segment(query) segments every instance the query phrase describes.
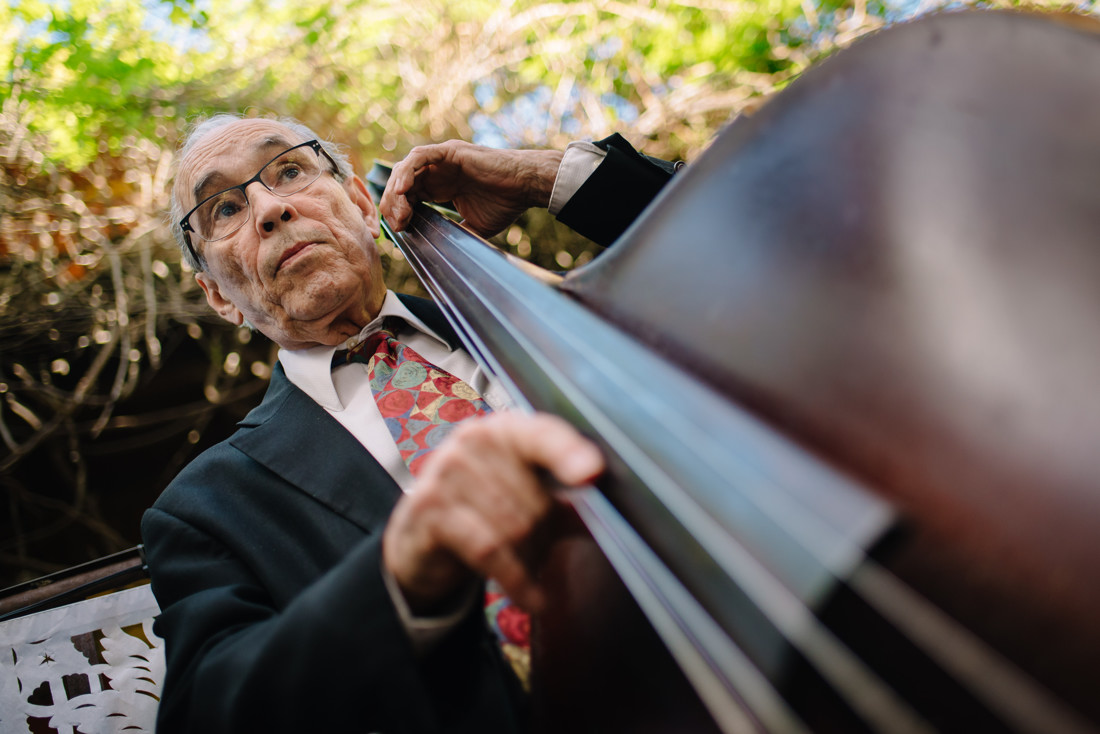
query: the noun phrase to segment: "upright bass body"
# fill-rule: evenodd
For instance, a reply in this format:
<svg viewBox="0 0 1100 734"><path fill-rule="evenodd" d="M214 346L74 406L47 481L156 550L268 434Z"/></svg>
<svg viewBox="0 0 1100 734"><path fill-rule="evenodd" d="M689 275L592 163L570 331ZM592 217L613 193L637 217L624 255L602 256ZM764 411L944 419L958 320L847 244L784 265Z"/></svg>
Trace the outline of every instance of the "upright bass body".
<svg viewBox="0 0 1100 734"><path fill-rule="evenodd" d="M736 121L674 181L610 251L554 287L488 284L463 274L462 253L445 266L424 260L424 271L454 270L459 288L494 306L462 304L437 277L429 286L450 307L478 353L536 408L560 412L603 444L613 471L598 493L575 502L588 531L561 535L543 571L554 602L536 626L534 704L542 731L979 731L1083 732L1100 730L1100 583L1100 339L1095 338L1100 296L1100 37L1086 21L1012 13L970 12L935 16L880 32L812 69L750 118Z"/></svg>

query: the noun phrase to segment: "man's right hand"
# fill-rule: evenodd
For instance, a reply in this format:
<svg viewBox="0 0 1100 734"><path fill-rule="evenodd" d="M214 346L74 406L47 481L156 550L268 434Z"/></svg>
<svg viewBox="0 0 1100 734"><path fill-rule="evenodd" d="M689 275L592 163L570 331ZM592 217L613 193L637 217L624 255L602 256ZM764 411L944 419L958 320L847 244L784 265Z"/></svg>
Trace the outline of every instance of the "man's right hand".
<svg viewBox="0 0 1100 734"><path fill-rule="evenodd" d="M489 237L503 230L528 208L548 206L562 155L561 151L543 150L498 150L455 140L443 143L416 147L392 170L379 207L388 224L397 231L403 230L411 219L413 203L451 201L468 227L480 235Z"/></svg>
<svg viewBox="0 0 1100 734"><path fill-rule="evenodd" d="M495 579L517 606L536 612L543 604L543 595L525 561L529 545L556 502L546 484L545 472L565 486L578 486L595 478L605 467L598 449L560 418L545 414L528 415L504 412L464 422L430 455L412 490L398 502L383 535L383 560L414 614L429 613L477 576Z"/></svg>

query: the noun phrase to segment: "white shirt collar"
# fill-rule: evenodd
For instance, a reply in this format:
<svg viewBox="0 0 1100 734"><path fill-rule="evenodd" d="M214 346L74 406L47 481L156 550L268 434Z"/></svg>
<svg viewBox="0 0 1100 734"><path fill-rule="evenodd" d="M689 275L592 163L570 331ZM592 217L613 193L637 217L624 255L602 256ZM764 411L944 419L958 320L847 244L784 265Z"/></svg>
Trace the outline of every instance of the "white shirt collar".
<svg viewBox="0 0 1100 734"><path fill-rule="evenodd" d="M399 317L412 328L438 341L443 346L449 349L449 343L412 314L392 290L387 290L383 304L377 316L361 330L359 334L338 346L320 346L297 350L279 349L278 356L289 380L323 407L332 411L342 411L345 407L339 397L332 379L332 358L337 349L349 349L380 329L383 319L387 317Z"/></svg>

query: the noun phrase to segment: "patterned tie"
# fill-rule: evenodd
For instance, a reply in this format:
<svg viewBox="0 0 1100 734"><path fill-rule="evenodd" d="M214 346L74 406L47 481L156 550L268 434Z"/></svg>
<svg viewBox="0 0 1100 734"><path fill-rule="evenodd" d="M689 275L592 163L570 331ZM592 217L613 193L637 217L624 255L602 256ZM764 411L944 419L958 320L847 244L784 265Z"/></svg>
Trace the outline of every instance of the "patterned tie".
<svg viewBox="0 0 1100 734"><path fill-rule="evenodd" d="M490 413L491 409L470 385L429 362L414 350L397 340L394 335L401 323L398 319L386 318L380 331L370 336L347 353L346 362L366 363L369 381L379 410L410 472L416 477L427 456L459 422L468 418ZM505 656L526 689L530 670L530 617L507 598L495 581L489 580L486 587L485 614Z"/></svg>

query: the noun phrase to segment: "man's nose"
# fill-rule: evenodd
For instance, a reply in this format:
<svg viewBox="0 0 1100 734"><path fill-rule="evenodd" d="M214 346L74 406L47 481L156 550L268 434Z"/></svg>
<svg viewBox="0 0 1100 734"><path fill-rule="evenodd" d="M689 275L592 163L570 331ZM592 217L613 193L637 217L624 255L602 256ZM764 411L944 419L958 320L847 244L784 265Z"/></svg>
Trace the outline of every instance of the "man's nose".
<svg viewBox="0 0 1100 734"><path fill-rule="evenodd" d="M275 224L274 220L266 219L260 223L265 232L268 233L273 232ZM291 217L290 211L286 208L284 209L279 217L280 220L285 222L290 221Z"/></svg>
<svg viewBox="0 0 1100 734"><path fill-rule="evenodd" d="M257 181L257 186L249 186L248 196L254 219L263 234L269 234L274 231L278 222L288 222L292 219L294 214L293 209L287 197L277 196Z"/></svg>

